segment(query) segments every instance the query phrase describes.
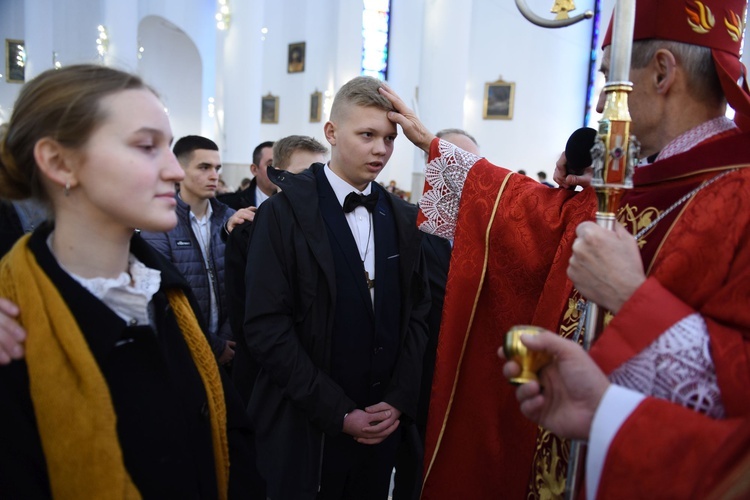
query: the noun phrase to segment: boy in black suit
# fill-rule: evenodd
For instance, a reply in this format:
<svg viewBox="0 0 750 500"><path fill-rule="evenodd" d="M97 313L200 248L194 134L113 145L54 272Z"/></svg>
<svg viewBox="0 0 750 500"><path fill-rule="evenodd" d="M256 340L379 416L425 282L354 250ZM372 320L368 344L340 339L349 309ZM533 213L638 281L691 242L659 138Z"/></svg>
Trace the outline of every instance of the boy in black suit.
<svg viewBox="0 0 750 500"><path fill-rule="evenodd" d="M329 164L315 164L299 175L268 171L282 191L258 209L247 260L264 263L246 267L247 298L244 333L250 352L261 365L248 408L255 427L260 471L268 482L268 496L274 500L293 498L339 499L343 498L386 499L398 442L400 419L415 416L420 383L429 295L416 222L416 207L389 194L374 181L391 156L397 132L386 113L394 108L378 93L379 80L359 76L343 86L334 101L324 132L332 150Z"/></svg>

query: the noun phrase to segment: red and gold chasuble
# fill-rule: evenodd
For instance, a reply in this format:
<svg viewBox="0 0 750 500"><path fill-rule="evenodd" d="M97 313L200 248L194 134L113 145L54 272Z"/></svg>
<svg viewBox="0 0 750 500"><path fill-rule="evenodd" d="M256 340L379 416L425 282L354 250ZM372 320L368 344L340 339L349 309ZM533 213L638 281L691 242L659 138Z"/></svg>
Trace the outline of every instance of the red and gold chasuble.
<svg viewBox="0 0 750 500"><path fill-rule="evenodd" d="M569 445L528 421L518 409L513 387L503 378L496 352L506 331L515 324L533 324L572 337L580 318L580 297L565 273L578 223L593 219L597 204L592 188L580 192L552 189L481 159L472 166L461 190L454 245L436 361L426 442L423 499L483 498L557 498L563 493ZM648 280L611 321L590 352L607 374L652 343L661 333L687 315L699 311L708 326L714 363L728 416L750 414L750 307L750 192L750 135L733 133L652 165L637 169L633 188L624 198L617 219L636 234L692 189L728 169L736 169L686 200L644 234L639 242ZM419 223L425 226L433 224L429 189L442 183L429 178ZM431 144L431 159L441 156L439 140Z"/></svg>

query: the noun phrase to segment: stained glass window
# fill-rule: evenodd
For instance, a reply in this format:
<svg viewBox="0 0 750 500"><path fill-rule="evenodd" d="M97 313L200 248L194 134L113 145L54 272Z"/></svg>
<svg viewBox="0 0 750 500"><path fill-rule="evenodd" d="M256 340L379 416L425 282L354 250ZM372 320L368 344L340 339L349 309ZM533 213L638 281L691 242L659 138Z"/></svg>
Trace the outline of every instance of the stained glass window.
<svg viewBox="0 0 750 500"><path fill-rule="evenodd" d="M390 17L390 0L364 0L363 5L362 30L363 42L361 70L361 75L372 76L384 81L387 77L388 63L388 52Z"/></svg>
<svg viewBox="0 0 750 500"><path fill-rule="evenodd" d="M601 0L595 0L593 25L592 29L588 84L585 105L583 125L596 127L592 122L592 110L595 111L598 99L599 90L596 86L598 70L598 58L600 33L601 11Z"/></svg>

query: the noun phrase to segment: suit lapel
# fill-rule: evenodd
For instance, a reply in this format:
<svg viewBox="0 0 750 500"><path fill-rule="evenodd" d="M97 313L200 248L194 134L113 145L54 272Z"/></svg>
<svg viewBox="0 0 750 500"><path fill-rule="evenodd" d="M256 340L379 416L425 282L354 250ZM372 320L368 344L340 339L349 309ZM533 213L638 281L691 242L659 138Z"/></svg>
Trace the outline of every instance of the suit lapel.
<svg viewBox="0 0 750 500"><path fill-rule="evenodd" d="M366 286L364 268L359 251L341 206L325 176L322 168L317 175L318 179L319 206L321 214L327 226L331 229L334 239L330 244L339 246L344 256L348 267L356 284L357 289L362 298L366 302L368 311L373 314L372 300L369 291Z"/></svg>
<svg viewBox="0 0 750 500"><path fill-rule="evenodd" d="M375 317L381 317L382 310L382 306L384 302L383 297L386 292L386 278L385 273L389 250L393 246L388 243L389 236L388 225L390 214L390 208L384 192L373 182L371 187L379 193L377 205L372 213L372 219L375 243L375 276L376 280L375 293Z"/></svg>

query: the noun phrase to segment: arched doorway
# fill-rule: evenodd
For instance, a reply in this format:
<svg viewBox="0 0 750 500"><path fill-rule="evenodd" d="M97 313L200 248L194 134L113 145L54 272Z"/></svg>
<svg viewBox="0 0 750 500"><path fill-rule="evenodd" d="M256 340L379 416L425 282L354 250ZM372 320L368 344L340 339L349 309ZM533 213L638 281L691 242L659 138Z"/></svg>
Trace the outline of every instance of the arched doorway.
<svg viewBox="0 0 750 500"><path fill-rule="evenodd" d="M202 62L198 49L189 36L182 30L162 17L156 16L145 16L139 24L138 33L139 44L143 49L138 65L138 72L160 95L168 111L173 132L176 139L182 136L201 133L202 91Z"/></svg>

